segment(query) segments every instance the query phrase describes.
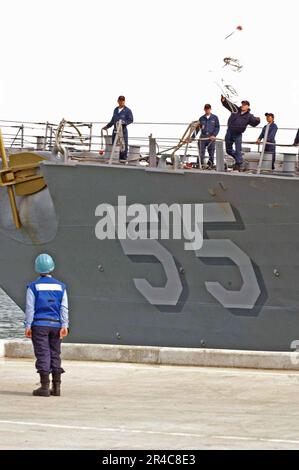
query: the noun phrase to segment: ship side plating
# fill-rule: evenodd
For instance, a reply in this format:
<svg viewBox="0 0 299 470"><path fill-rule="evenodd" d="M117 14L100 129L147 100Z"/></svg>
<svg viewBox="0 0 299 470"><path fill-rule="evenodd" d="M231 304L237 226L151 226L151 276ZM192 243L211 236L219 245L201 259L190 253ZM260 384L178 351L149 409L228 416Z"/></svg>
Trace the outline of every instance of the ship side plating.
<svg viewBox="0 0 299 470"><path fill-rule="evenodd" d="M1 286L24 309L24 287L32 277L31 267L35 256L42 251L54 255L58 267L56 275L65 281L69 290L71 314L71 328L69 340L73 342L264 350L289 350L299 330L298 276L299 272L299 218L297 206L299 187L297 177L264 176L191 171L163 171L142 168L86 164L61 164L44 162L41 169L49 188L35 195L31 208L35 215L35 239L27 229L32 222L27 210L27 221L18 236L11 225L1 223L0 237L1 249ZM200 250L185 251L183 240L150 240L125 242L121 240L98 240L95 231L97 222L96 209L99 204L105 203L117 206L119 196L126 196L127 204L203 204L204 240ZM41 229L37 224L42 213L44 218ZM4 205L4 190L1 188L1 204Z"/></svg>

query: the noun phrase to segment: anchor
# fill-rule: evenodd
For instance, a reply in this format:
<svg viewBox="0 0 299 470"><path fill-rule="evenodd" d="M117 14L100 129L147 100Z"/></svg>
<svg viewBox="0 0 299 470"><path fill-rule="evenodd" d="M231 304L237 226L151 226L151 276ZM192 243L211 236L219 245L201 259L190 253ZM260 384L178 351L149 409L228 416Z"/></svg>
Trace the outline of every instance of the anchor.
<svg viewBox="0 0 299 470"><path fill-rule="evenodd" d="M20 218L15 196L22 196L31 195L38 192L47 186L44 177L38 173L40 162L46 159L30 152L24 152L10 155L8 163L1 128L0 130L0 152L2 160L2 168L0 171L0 187L6 187L7 189L11 208L14 222L16 229L20 229L22 225Z"/></svg>

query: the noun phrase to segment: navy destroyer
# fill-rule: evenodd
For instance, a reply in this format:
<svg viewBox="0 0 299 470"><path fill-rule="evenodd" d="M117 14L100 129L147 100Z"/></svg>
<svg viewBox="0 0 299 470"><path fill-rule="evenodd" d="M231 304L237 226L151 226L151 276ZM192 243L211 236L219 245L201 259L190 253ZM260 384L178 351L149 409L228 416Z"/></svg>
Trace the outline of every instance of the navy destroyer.
<svg viewBox="0 0 299 470"><path fill-rule="evenodd" d="M0 284L9 297L24 310L26 284L32 277L33 261L40 252L48 252L56 259L57 275L67 284L70 300L71 329L68 342L90 343L288 351L299 335L299 214L298 210L299 184L295 150L285 149L276 172L272 172L270 160L261 152L244 149L247 171L237 174L230 171L230 159L225 156L221 139L217 142L217 169L209 171L192 168L196 149L187 149L186 142L149 138L149 145L132 140L127 164L118 164L117 149L112 147L109 137L94 136L92 123L69 123L64 120L57 126L49 123L36 125L15 123L2 123L4 141L7 160L3 159L0 177ZM152 205L201 205L203 212L203 239L200 247L186 251L183 239L151 239L99 239L97 232L99 217L98 206L104 203L113 208L119 207L120 196L127 206L138 204L146 208ZM170 145L179 151L161 152Z"/></svg>

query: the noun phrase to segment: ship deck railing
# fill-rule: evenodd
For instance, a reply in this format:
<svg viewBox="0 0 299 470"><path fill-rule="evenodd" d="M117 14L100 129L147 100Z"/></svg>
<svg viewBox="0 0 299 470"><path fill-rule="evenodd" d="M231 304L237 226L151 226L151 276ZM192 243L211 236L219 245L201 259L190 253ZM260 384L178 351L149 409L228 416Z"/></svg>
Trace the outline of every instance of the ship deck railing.
<svg viewBox="0 0 299 470"><path fill-rule="evenodd" d="M52 151L55 143L59 123L0 120L0 126L2 130L5 146L12 151L22 149ZM149 152L149 136L152 135L156 141L158 154L169 151L179 143L189 123L185 122L136 122L129 126L129 145L139 146L141 155L147 156ZM71 152L78 153L84 152L97 153L103 146L103 134L101 130L106 122L72 122L77 129L73 127L65 127L61 135L60 143ZM277 134L276 153L287 153L298 154L298 148L293 145L297 129L292 127L280 127ZM254 128L248 128L243 137L243 147L248 151L260 152L262 145L255 144L260 133L262 126ZM197 157L198 153L197 142L193 142L188 148L188 157ZM218 138L224 140L227 125L222 125ZM178 152L179 156L184 154L184 146Z"/></svg>

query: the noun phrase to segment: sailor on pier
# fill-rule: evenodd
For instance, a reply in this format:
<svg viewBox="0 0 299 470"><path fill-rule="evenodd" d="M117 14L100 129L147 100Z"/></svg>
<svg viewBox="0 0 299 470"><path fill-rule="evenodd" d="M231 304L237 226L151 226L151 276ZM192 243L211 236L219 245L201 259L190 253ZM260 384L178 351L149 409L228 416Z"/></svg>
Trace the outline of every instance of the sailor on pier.
<svg viewBox="0 0 299 470"><path fill-rule="evenodd" d="M51 274L55 270L55 265L51 256L47 254L40 254L35 261L35 271L41 275L27 286L25 320L25 334L27 338L31 338L36 358L36 369L40 376L41 387L33 391L33 395L49 397L50 395L60 396L61 375L64 371L61 367L61 340L67 336L69 323L68 312L68 300L65 284L54 278ZM50 392L49 388L50 381L49 376L52 372L53 386Z"/></svg>

